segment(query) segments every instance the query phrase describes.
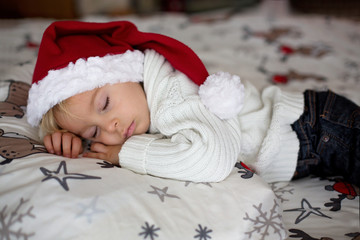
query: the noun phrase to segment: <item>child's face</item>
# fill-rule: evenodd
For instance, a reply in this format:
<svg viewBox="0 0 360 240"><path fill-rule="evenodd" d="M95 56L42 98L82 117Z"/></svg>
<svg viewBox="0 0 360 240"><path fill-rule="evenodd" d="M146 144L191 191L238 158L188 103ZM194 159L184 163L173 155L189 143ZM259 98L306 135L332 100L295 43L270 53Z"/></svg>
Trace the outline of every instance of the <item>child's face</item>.
<svg viewBox="0 0 360 240"><path fill-rule="evenodd" d="M69 113L59 112L54 114L57 122L60 127L84 138L103 143L107 145L114 145L123 144L130 136L144 133L148 130L150 123L150 115L144 91L139 83L125 82L127 83L108 84L103 87L99 88L73 96L67 100L67 108Z"/></svg>

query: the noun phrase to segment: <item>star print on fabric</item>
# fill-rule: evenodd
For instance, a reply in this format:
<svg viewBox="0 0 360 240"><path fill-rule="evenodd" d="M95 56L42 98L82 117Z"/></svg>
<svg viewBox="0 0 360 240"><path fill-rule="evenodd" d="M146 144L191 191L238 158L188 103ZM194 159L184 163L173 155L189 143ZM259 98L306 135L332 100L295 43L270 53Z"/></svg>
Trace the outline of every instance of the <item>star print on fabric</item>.
<svg viewBox="0 0 360 240"><path fill-rule="evenodd" d="M63 190L69 191L69 187L67 181L69 179L76 179L80 180L93 179L101 179L101 177L92 176L83 174L75 173L68 173L66 163L65 161L61 161L60 165L56 171L51 171L43 167L40 168L41 172L47 177L42 180L42 182L48 181L46 180L54 179L59 182L59 184L65 189Z"/></svg>
<svg viewBox="0 0 360 240"><path fill-rule="evenodd" d="M304 220L305 219L311 214L313 214L321 217L325 217L330 219L332 218L320 212L320 207L312 207L310 203L304 198L301 202L301 208L297 208L293 209L284 210L284 212L299 211L302 213L296 218L295 224L297 224Z"/></svg>
<svg viewBox="0 0 360 240"><path fill-rule="evenodd" d="M185 187L189 186L192 182L194 184L198 185L196 184L201 184L209 187L212 188L212 185L210 183L206 182L202 182L196 183L197 182L186 181L185 183Z"/></svg>
<svg viewBox="0 0 360 240"><path fill-rule="evenodd" d="M144 235L144 240L146 240L149 236L149 239L154 240L156 236L157 238L158 236L159 235L155 232L160 230L160 228L155 228L155 225L151 225L151 226L147 223L149 222L145 222L145 226L141 226L141 227L144 231L139 233L139 236Z"/></svg>
<svg viewBox="0 0 360 240"><path fill-rule="evenodd" d="M205 227L203 228L199 223L198 225L199 229L195 229L195 230L198 234L193 237L195 238L199 238L199 240L206 240L211 239L211 236L209 235L212 231L211 229L207 229L207 227Z"/></svg>
<svg viewBox="0 0 360 240"><path fill-rule="evenodd" d="M153 189L153 191L148 191L148 193L158 195L158 196L163 203L165 199L165 197L173 198L177 198L179 199L181 198L175 195L169 194L167 193L168 189L168 187L164 187L163 189L157 188L159 187L155 187L151 185L150 185Z"/></svg>
<svg viewBox="0 0 360 240"><path fill-rule="evenodd" d="M97 204L98 196L94 198L93 198L89 204L87 204L79 203L79 208L80 206L81 210L77 215L76 218L86 217L88 223L91 223L92 221L93 216L97 214L103 213L106 211L97 208Z"/></svg>

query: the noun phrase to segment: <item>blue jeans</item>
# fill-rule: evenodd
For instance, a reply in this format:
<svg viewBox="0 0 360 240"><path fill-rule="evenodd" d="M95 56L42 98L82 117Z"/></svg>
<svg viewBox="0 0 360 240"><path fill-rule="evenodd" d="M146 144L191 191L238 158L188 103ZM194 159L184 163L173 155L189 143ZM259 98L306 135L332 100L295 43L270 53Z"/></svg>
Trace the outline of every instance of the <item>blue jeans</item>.
<svg viewBox="0 0 360 240"><path fill-rule="evenodd" d="M304 93L305 101L304 112L297 121L292 124L292 128L296 132L300 142L300 147L297 166L293 179L304 177L313 174L321 177L332 176L343 176L347 182L360 186L360 107L349 100L330 91L324 92L307 91Z"/></svg>

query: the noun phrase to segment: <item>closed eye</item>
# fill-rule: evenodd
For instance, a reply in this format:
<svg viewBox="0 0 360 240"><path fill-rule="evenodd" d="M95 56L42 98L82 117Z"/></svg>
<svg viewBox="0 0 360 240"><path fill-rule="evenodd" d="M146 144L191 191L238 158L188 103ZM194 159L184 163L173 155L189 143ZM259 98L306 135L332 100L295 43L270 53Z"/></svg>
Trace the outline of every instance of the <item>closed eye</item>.
<svg viewBox="0 0 360 240"><path fill-rule="evenodd" d="M93 134L92 137L94 140L97 136L98 132L98 128L96 126Z"/></svg>
<svg viewBox="0 0 360 240"><path fill-rule="evenodd" d="M97 126L93 126L86 129L86 131L82 134L81 135L82 137L86 139L95 139L99 134L99 130L100 130Z"/></svg>
<svg viewBox="0 0 360 240"><path fill-rule="evenodd" d="M105 110L108 108L110 101L109 97L106 97L106 100L102 110L104 111Z"/></svg>

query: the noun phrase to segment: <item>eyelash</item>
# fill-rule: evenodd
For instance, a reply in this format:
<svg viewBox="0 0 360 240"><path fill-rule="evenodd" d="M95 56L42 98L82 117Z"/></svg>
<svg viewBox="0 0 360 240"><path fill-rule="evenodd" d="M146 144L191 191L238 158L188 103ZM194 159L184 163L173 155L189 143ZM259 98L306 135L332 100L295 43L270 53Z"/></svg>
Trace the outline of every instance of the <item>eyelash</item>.
<svg viewBox="0 0 360 240"><path fill-rule="evenodd" d="M110 101L109 97L106 97L106 99L103 109L102 108L103 111L106 110L109 105Z"/></svg>
<svg viewBox="0 0 360 240"><path fill-rule="evenodd" d="M108 108L110 101L109 97L106 97L106 100L104 105L102 109L102 111L106 110ZM96 127L94 132L92 136L92 138L96 138L98 132L98 128Z"/></svg>
<svg viewBox="0 0 360 240"><path fill-rule="evenodd" d="M96 128L95 126L95 130L93 135L92 138L96 138L98 130L97 126Z"/></svg>

